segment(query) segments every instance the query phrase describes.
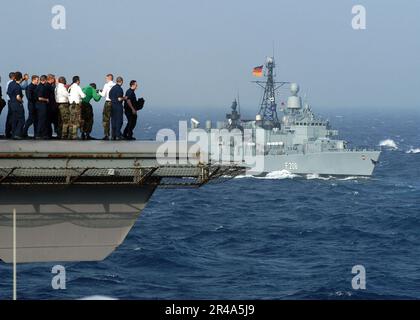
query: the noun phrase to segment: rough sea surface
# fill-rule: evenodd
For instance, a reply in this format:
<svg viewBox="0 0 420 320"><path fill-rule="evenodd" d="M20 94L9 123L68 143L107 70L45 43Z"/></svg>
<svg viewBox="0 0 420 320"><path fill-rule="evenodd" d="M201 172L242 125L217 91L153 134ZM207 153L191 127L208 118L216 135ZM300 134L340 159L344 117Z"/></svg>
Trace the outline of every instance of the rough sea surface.
<svg viewBox="0 0 420 320"><path fill-rule="evenodd" d="M378 146L382 142L384 151L373 178L320 178L316 176L293 177L277 172L264 179L242 177L223 184L206 186L196 190L157 190L124 243L106 261L91 263L66 263L67 290L53 290L51 284L53 263L18 265L18 299L77 299L89 296L104 296L121 299L420 299L420 113L418 109L388 110L366 108L354 110L318 110L320 114L328 117L335 128L340 130L341 137L358 145ZM147 108L141 114L137 137L153 139L159 128L169 127L176 128L178 119L187 119L193 115L201 120L222 118L228 110L207 111L203 117L203 110L179 112L182 108L168 110ZM12 267L0 262L0 299L10 299L12 292ZM362 265L366 268L367 289L357 291L352 289L352 268L356 265ZM97 138L101 135L99 120L95 127ZM0 128L3 132L3 113Z"/></svg>

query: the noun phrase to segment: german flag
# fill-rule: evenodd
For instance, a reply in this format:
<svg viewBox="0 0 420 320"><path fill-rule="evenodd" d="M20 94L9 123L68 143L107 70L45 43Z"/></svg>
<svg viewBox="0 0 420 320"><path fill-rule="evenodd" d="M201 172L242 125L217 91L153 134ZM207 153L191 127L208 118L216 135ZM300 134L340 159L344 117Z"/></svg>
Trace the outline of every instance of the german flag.
<svg viewBox="0 0 420 320"><path fill-rule="evenodd" d="M252 74L253 72L253 76L258 77L262 77L263 75L263 66L264 65L260 66L254 68Z"/></svg>

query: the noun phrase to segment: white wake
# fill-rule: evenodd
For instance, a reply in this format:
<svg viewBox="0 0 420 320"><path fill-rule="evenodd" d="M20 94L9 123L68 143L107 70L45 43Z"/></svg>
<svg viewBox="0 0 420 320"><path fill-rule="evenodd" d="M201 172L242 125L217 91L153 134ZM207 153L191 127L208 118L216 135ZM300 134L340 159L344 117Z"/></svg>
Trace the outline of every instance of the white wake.
<svg viewBox="0 0 420 320"><path fill-rule="evenodd" d="M409 150L405 152L408 154L416 154L420 153L420 148L412 148Z"/></svg>
<svg viewBox="0 0 420 320"><path fill-rule="evenodd" d="M263 177L251 175L241 175L234 178L237 179L241 179L248 178L261 179L274 180L293 179L297 177L299 177L299 175L294 174L286 170L281 170L279 171L275 171L268 173L264 176Z"/></svg>
<svg viewBox="0 0 420 320"><path fill-rule="evenodd" d="M307 180L317 180L315 179L322 180L329 180L333 178L334 177L323 177L318 174L309 174L306 176Z"/></svg>
<svg viewBox="0 0 420 320"><path fill-rule="evenodd" d="M279 171L274 171L269 173L264 177L260 177L259 179L278 180L289 179L293 179L299 176L290 172L287 170L283 170Z"/></svg>
<svg viewBox="0 0 420 320"><path fill-rule="evenodd" d="M379 144L380 147L385 147L391 149L397 150L398 148L398 147L395 141L391 139L385 139L387 140L382 140Z"/></svg>

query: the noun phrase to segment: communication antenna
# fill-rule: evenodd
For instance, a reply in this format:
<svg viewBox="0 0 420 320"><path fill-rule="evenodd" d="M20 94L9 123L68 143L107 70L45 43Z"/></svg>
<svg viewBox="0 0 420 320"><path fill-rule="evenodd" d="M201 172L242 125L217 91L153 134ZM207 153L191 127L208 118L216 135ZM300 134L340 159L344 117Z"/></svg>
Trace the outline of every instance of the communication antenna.
<svg viewBox="0 0 420 320"><path fill-rule="evenodd" d="M275 42L273 39L273 45L272 43L273 47L272 49L273 51L273 55L272 53L273 60L275 56Z"/></svg>
<svg viewBox="0 0 420 320"><path fill-rule="evenodd" d="M241 114L241 109L240 100L239 89L237 94L238 108L238 112L240 116Z"/></svg>
<svg viewBox="0 0 420 320"><path fill-rule="evenodd" d="M277 90L291 82L279 82L275 81L275 73L274 75L275 63L274 56L272 57L268 57L265 66L266 71L265 73L266 81L254 81L254 83L257 83L260 87L264 89L264 93L262 99L260 107L259 114L263 123L263 127L267 129L280 128L280 122L278 118L277 112L276 95Z"/></svg>

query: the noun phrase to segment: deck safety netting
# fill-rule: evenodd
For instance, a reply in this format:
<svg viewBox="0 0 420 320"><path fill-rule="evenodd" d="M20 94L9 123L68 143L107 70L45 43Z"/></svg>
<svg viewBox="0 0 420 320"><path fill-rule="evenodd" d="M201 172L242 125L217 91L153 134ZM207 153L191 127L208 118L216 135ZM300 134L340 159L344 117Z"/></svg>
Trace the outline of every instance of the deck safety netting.
<svg viewBox="0 0 420 320"><path fill-rule="evenodd" d="M0 185L61 185L84 184L127 184L138 185L152 183L158 184L162 187L173 187L184 186L189 187L200 186L207 183L212 183L223 182L232 178L242 173L242 168L225 166L164 166L160 167L118 168L0 168Z"/></svg>

